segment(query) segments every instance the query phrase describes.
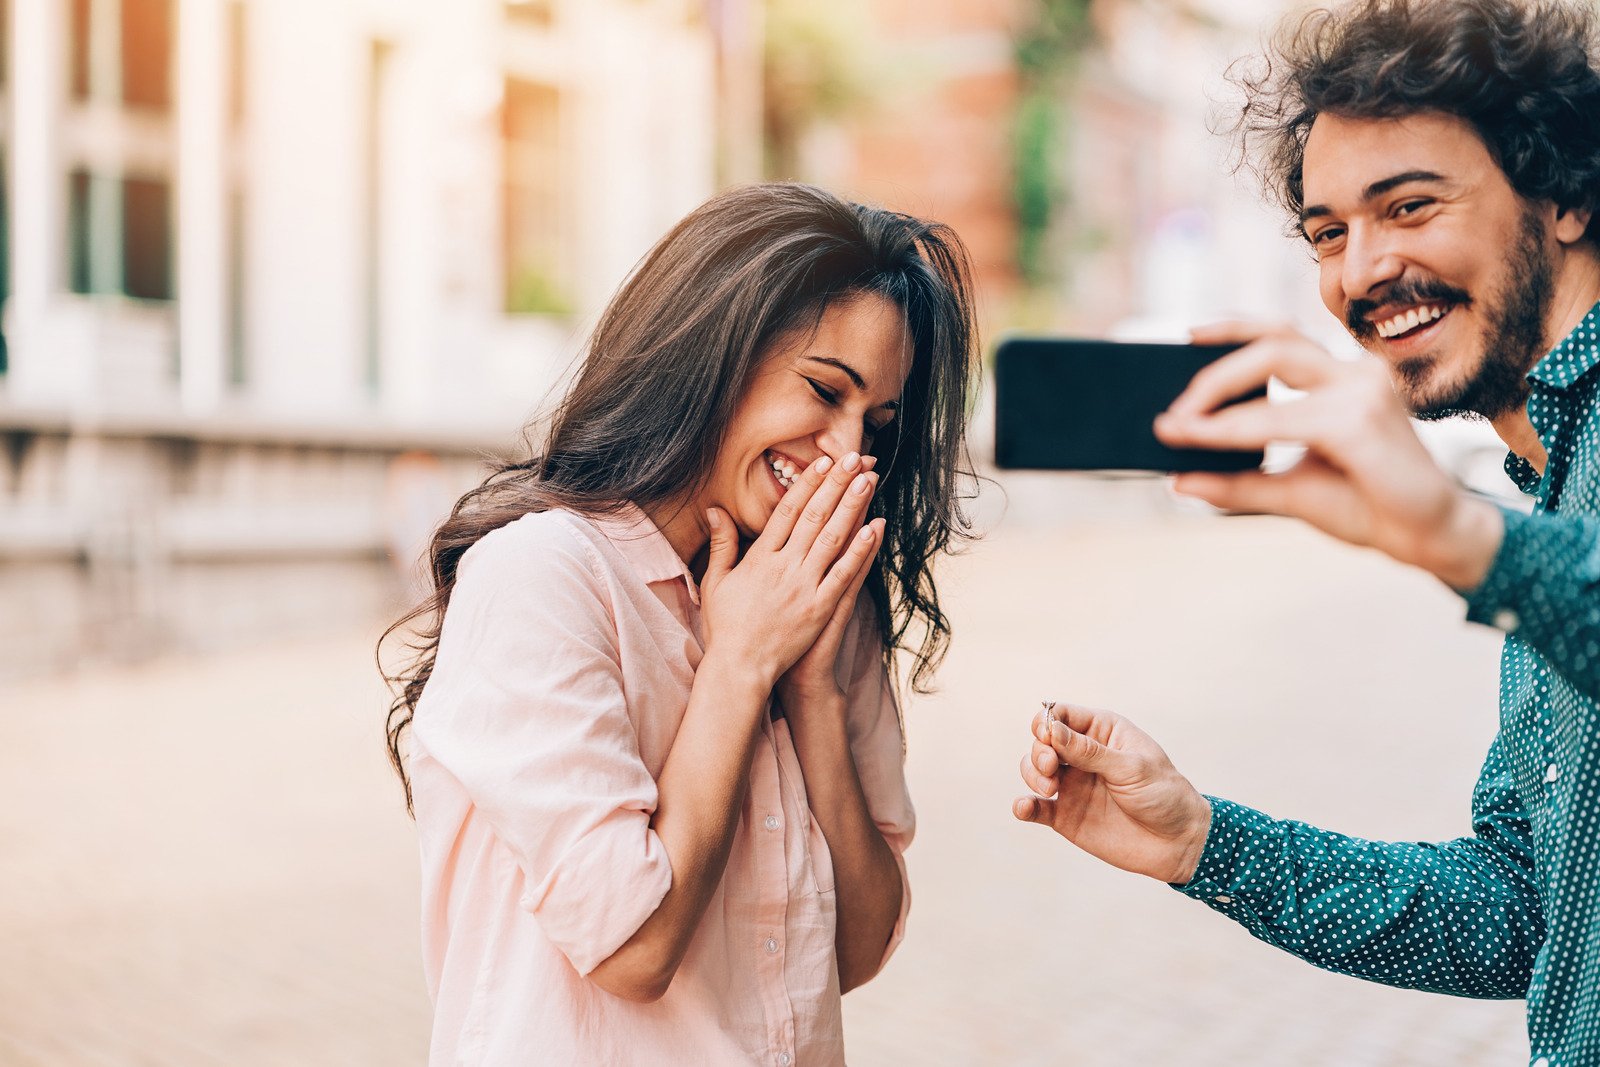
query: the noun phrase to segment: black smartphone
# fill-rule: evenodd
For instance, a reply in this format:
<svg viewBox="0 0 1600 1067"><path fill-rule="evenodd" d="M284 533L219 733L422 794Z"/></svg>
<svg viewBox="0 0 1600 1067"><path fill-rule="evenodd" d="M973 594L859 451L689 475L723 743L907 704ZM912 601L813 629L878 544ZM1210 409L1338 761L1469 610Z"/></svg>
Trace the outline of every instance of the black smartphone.
<svg viewBox="0 0 1600 1067"><path fill-rule="evenodd" d="M1113 470L1162 472L1205 471L1235 472L1260 467L1264 454L1257 452L1169 449L1155 437L1152 424L1156 416L1168 408L1199 370L1239 346L1137 343L1057 338L1010 338L996 352L994 380L996 395L996 464L1004 469ZM1236 402L1266 395L1263 389Z"/></svg>

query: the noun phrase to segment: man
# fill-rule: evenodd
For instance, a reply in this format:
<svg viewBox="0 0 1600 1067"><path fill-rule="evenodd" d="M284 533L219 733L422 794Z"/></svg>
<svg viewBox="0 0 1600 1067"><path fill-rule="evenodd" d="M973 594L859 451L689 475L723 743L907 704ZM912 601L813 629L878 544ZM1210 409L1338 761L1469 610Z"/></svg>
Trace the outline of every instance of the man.
<svg viewBox="0 0 1600 1067"><path fill-rule="evenodd" d="M1467 996L1525 998L1535 1067L1600 1064L1600 307L1600 90L1593 13L1578 0L1361 0L1293 25L1262 79L1247 80L1240 132L1318 259L1322 300L1376 359L1343 363L1290 331L1227 326L1197 334L1196 341L1249 343L1200 375L1156 424L1170 446L1253 449L1281 439L1305 442L1307 455L1287 474L1183 475L1176 487L1225 509L1297 516L1338 537L1426 569L1463 595L1468 619L1504 629L1500 728L1473 796L1474 834L1438 845L1364 842L1200 795L1140 729L1110 712L1059 704L1054 725L1040 718L1022 773L1035 796L1016 801L1016 817L1046 825L1105 862L1172 883L1267 941L1320 966L1384 983ZM1506 468L1535 502L1530 516L1466 495L1434 464L1412 430L1406 410L1426 419L1471 412L1489 420L1511 451ZM1222 405L1274 376L1305 393L1292 403Z"/></svg>

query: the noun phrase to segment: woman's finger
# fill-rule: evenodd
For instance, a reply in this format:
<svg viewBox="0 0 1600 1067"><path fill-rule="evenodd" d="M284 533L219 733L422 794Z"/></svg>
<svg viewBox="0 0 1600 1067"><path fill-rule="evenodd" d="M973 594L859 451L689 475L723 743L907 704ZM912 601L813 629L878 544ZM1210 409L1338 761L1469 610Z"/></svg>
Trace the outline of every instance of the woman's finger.
<svg viewBox="0 0 1600 1067"><path fill-rule="evenodd" d="M841 596L830 620L814 647L820 647L825 651L836 652L842 640L843 634L853 614L866 578L871 571L871 561L882 541L881 531L875 542L875 550L868 554L865 564L858 568L850 584Z"/></svg>
<svg viewBox="0 0 1600 1067"><path fill-rule="evenodd" d="M701 585L709 590L736 565L738 552L738 537L736 527L719 508L708 508L707 518L710 531L708 561Z"/></svg>
<svg viewBox="0 0 1600 1067"><path fill-rule="evenodd" d="M877 483L877 474L862 471L851 481L826 524L818 533L806 557L807 566L818 576L836 561L851 538L860 528Z"/></svg>
<svg viewBox="0 0 1600 1067"><path fill-rule="evenodd" d="M818 586L818 596L826 601L835 603L855 581L859 571L864 571L881 543L885 520L879 517L864 526L856 536L851 539L845 551L829 570Z"/></svg>
<svg viewBox="0 0 1600 1067"><path fill-rule="evenodd" d="M860 454L851 452L840 460L806 503L785 542L784 549L799 558L805 558L846 495L853 481L861 476Z"/></svg>
<svg viewBox="0 0 1600 1067"><path fill-rule="evenodd" d="M831 457L823 456L807 467L783 496L761 533L751 546L776 551L784 546L807 504L824 481L833 464Z"/></svg>

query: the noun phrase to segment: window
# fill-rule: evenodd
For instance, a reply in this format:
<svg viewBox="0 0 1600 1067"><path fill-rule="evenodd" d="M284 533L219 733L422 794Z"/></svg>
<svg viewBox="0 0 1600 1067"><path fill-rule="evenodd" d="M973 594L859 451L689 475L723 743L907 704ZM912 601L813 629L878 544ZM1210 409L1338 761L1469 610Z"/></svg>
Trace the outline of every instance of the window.
<svg viewBox="0 0 1600 1067"><path fill-rule="evenodd" d="M71 290L80 294L120 294L141 300L172 300L171 185L166 179L98 174L82 169L73 171L69 178L69 262Z"/></svg>
<svg viewBox="0 0 1600 1067"><path fill-rule="evenodd" d="M78 294L122 295L141 300L168 301L174 296L173 266L174 248L172 85L173 0L70 0L69 99L64 140L68 186L68 284ZM108 125L116 126L117 136L102 135Z"/></svg>
<svg viewBox="0 0 1600 1067"><path fill-rule="evenodd" d="M248 9L244 0L229 0L226 7L227 102L225 111L227 126L226 160L227 176L225 234L227 381L236 388L247 384L250 373L246 323L246 245L248 207L246 149L248 50Z"/></svg>
<svg viewBox="0 0 1600 1067"><path fill-rule="evenodd" d="M73 101L95 100L158 112L171 111L172 99L173 0L70 0L70 88Z"/></svg>
<svg viewBox="0 0 1600 1067"><path fill-rule="evenodd" d="M505 307L511 313L567 314L572 310L564 285L567 263L563 238L563 207L560 148L560 95L554 87L529 81L506 79L503 109L503 200Z"/></svg>
<svg viewBox="0 0 1600 1067"><path fill-rule="evenodd" d="M9 128L0 139L0 309L3 309L9 295L9 153L5 147L9 140ZM0 115L9 115L9 73L10 14L8 0L0 0ZM7 373L9 362L5 334L0 331L0 379Z"/></svg>
<svg viewBox="0 0 1600 1067"><path fill-rule="evenodd" d="M554 23L555 0L505 0L505 11L507 18L516 23L528 25L547 27Z"/></svg>
<svg viewBox="0 0 1600 1067"><path fill-rule="evenodd" d="M128 107L170 111L172 99L172 42L173 33L172 0L120 0L121 58L121 99Z"/></svg>
<svg viewBox="0 0 1600 1067"><path fill-rule="evenodd" d="M365 329L364 378L369 394L378 395L382 384L385 273L384 268L385 180L385 160L388 150L386 125L393 46L386 41L376 40L371 43L368 64L366 139L364 159L364 255Z"/></svg>

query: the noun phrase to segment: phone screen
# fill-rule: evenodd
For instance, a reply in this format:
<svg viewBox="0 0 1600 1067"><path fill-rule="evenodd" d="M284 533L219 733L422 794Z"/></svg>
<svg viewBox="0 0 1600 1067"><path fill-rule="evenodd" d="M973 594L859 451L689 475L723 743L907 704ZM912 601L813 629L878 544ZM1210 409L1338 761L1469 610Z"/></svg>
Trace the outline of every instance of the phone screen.
<svg viewBox="0 0 1600 1067"><path fill-rule="evenodd" d="M1200 470L1231 472L1260 467L1262 452L1173 450L1158 442L1151 426L1201 368L1238 347L1119 342L1054 338L1013 338L1002 343L996 354L996 464L1003 468L1020 469L1176 472ZM1266 395L1262 390L1238 401Z"/></svg>

